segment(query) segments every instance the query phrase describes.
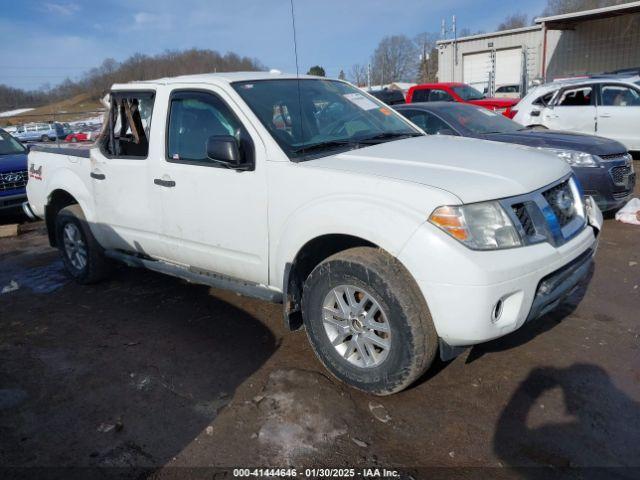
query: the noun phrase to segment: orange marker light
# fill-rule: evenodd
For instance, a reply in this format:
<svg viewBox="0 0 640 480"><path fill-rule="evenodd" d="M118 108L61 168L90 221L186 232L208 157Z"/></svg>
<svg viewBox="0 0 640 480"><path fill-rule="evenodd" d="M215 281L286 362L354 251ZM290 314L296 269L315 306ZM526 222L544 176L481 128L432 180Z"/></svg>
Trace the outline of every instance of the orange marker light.
<svg viewBox="0 0 640 480"><path fill-rule="evenodd" d="M461 211L455 207L448 207L446 206L437 208L430 216L429 221L448 233L455 238L461 241L468 240L469 236Z"/></svg>

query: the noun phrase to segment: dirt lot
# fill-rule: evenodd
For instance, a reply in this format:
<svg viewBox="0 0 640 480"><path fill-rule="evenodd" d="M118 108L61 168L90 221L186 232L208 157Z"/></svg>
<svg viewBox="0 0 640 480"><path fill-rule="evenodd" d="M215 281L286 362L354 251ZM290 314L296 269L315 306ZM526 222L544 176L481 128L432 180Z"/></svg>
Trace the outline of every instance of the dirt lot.
<svg viewBox="0 0 640 480"><path fill-rule="evenodd" d="M391 397L375 398L350 389L330 378L314 356L303 332L285 332L280 307L148 272L121 267L107 283L81 287L69 281L55 251L48 246L42 224L34 224L20 237L0 240L0 287L18 288L0 295L0 460L0 477L52 473L23 467L147 467L161 476L209 475L211 470L184 470L171 467L333 466L397 468L408 478L538 478L571 473L578 477L639 478L640 472L640 229L607 219L590 284L557 312L527 325L511 336L472 349L448 364L439 362L415 387ZM125 477L137 476L141 471L113 468L104 471ZM95 471L89 468L77 471L91 478ZM607 467L611 470L576 469L572 467Z"/></svg>

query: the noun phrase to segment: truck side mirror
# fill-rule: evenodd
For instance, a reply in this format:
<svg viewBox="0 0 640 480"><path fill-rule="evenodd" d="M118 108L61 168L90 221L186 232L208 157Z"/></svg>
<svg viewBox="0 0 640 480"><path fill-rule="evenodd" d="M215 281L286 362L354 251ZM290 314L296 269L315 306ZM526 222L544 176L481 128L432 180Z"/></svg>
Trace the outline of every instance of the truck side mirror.
<svg viewBox="0 0 640 480"><path fill-rule="evenodd" d="M211 160L218 163L223 164L231 168L240 168L242 165L242 157L240 153L238 141L232 135L213 135L208 138L207 143L207 157Z"/></svg>

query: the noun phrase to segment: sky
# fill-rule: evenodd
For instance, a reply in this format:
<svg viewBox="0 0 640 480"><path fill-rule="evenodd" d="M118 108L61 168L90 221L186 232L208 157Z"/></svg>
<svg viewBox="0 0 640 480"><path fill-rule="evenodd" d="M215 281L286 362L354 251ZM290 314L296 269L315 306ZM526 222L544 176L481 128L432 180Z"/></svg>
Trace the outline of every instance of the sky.
<svg viewBox="0 0 640 480"><path fill-rule="evenodd" d="M290 0L0 0L0 83L27 89L36 89L47 83L52 87L67 78L76 79L91 68L100 65L105 58L124 60L133 53L156 54L168 50L180 50L194 47L217 50L222 53L229 51L260 60L265 66L293 73L296 67L293 44ZM491 32L508 14L522 12L534 17L544 9L546 0L523 0L511 2L500 0L294 0L299 66L302 74L315 64L323 65L328 76L337 76L342 68L347 74L352 64L366 64L380 40L386 35L404 34L411 38L423 31L439 32L442 18L450 25L452 15L456 15L458 27Z"/></svg>

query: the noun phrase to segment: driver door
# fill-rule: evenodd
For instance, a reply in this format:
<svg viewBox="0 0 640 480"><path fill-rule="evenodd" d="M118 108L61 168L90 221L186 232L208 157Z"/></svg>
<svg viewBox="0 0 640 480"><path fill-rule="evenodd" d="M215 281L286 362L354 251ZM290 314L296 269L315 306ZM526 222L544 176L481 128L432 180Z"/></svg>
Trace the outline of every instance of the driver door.
<svg viewBox="0 0 640 480"><path fill-rule="evenodd" d="M542 115L543 125L552 130L559 130L570 131L588 134L595 134L596 126L596 116L595 87L592 85L581 85L563 89L557 95L552 105L545 108Z"/></svg>

